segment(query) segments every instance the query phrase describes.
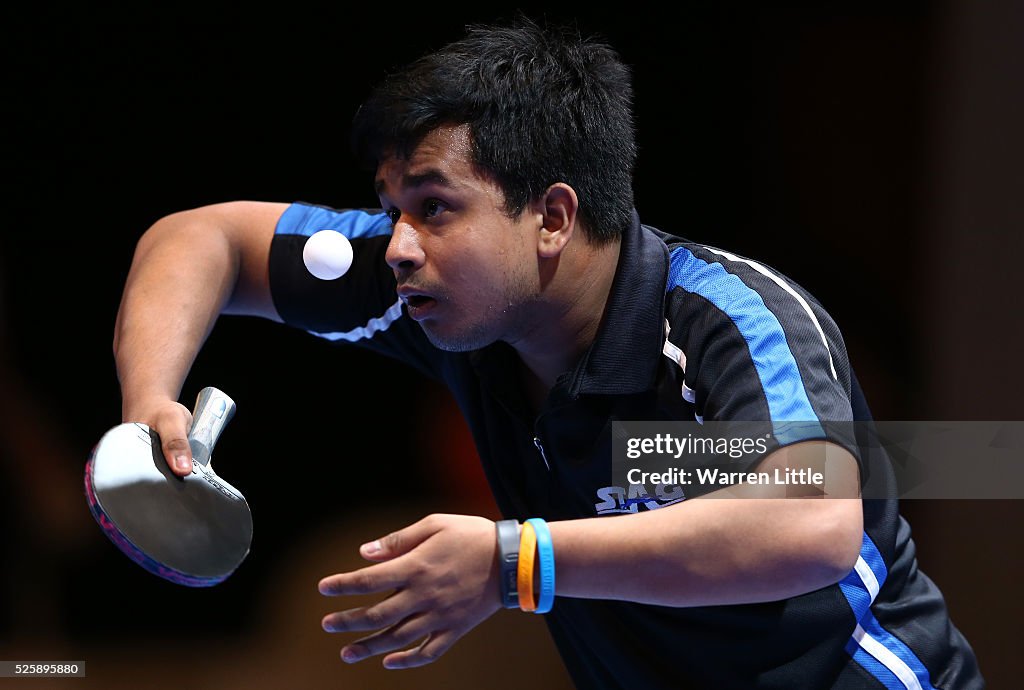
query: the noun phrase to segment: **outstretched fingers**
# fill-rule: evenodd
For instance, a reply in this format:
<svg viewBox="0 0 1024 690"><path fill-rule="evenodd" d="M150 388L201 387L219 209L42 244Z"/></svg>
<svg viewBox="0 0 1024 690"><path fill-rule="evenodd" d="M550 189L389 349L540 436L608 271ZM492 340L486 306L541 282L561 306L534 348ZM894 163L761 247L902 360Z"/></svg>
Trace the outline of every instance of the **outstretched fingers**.
<svg viewBox="0 0 1024 690"><path fill-rule="evenodd" d="M318 584L318 591L325 596L358 595L376 593L396 589L404 585L406 581L406 575L402 569L389 562L369 566L355 571L328 576L320 580Z"/></svg>

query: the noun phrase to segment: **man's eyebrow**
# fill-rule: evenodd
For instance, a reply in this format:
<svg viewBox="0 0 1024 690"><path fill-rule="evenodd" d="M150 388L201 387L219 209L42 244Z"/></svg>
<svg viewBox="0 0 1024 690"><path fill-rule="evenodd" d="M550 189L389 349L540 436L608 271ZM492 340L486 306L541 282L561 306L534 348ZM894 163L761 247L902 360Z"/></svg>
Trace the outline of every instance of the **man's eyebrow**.
<svg viewBox="0 0 1024 690"><path fill-rule="evenodd" d="M401 179L401 185L403 189L408 189L417 188L425 185L432 184L444 187L453 187L451 181L440 171L436 169L430 169L423 172L414 174L408 173L404 174ZM385 183L383 179L379 179L375 181L375 191L380 196L384 191Z"/></svg>

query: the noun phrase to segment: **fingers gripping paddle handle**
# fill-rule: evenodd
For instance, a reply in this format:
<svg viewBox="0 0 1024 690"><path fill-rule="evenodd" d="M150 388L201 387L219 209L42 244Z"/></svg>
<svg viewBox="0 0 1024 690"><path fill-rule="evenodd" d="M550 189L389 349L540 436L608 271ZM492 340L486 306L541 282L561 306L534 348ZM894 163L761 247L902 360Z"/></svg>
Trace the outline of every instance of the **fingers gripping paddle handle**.
<svg viewBox="0 0 1024 690"><path fill-rule="evenodd" d="M226 425L234 414L236 407L234 401L223 392L214 387L206 387L199 392L193 414L193 420L188 437L194 460L205 468L209 465L213 449Z"/></svg>

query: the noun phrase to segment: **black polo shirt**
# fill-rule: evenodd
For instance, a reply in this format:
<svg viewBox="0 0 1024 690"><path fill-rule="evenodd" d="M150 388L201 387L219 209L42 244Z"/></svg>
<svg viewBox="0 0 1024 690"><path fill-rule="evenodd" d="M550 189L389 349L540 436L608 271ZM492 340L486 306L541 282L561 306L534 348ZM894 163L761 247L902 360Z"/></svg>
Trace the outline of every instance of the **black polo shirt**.
<svg viewBox="0 0 1024 690"><path fill-rule="evenodd" d="M623 239L617 272L595 341L575 367L559 378L539 416L531 414L516 375L520 362L511 347L500 342L471 353L449 353L434 348L397 298L393 273L383 260L392 226L380 211L342 210L296 202L282 214L271 249L270 274L274 304L285 322L336 343L351 343L400 360L449 386L466 418L500 510L508 518L605 519L685 501L681 490L617 485L612 479L611 444L614 420L684 420L845 421L871 418L850 366L839 329L819 303L791 279L751 259L675 237L641 224L637 216ZM864 500L864 544L855 569L838 584L782 601L745 605L675 608L620 601L559 598L545 620L572 677L580 688L962 688L983 686L971 648L950 621L940 591L917 567L909 528L899 515L892 472L862 464L862 480L873 484L871 495L891 498ZM319 281L307 272L300 257L306 237L328 227L351 238L355 258L349 273L335 281ZM779 442L785 444L818 436L804 424ZM622 578L640 564L623 562Z"/></svg>

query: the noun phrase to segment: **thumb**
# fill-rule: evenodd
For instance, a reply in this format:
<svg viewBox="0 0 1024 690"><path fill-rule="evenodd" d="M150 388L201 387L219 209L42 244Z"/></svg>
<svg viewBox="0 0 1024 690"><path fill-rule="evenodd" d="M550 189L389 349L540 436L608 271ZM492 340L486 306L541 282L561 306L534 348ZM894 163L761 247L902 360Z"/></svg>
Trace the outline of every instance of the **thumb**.
<svg viewBox="0 0 1024 690"><path fill-rule="evenodd" d="M402 555L412 550L443 527L440 523L439 516L429 516L414 524L375 540L362 544L359 549L361 557L373 561L386 561Z"/></svg>
<svg viewBox="0 0 1024 690"><path fill-rule="evenodd" d="M192 470L193 457L187 435L192 416L185 407L176 403L161 412L158 416L154 427L161 440L161 445L164 457L174 474L180 477L187 476Z"/></svg>
<svg viewBox="0 0 1024 690"><path fill-rule="evenodd" d="M191 472L193 459L190 447L187 440L184 435L175 434L170 439L162 443L164 456L169 465L174 473L179 476L186 476ZM161 434L162 440L165 436Z"/></svg>

